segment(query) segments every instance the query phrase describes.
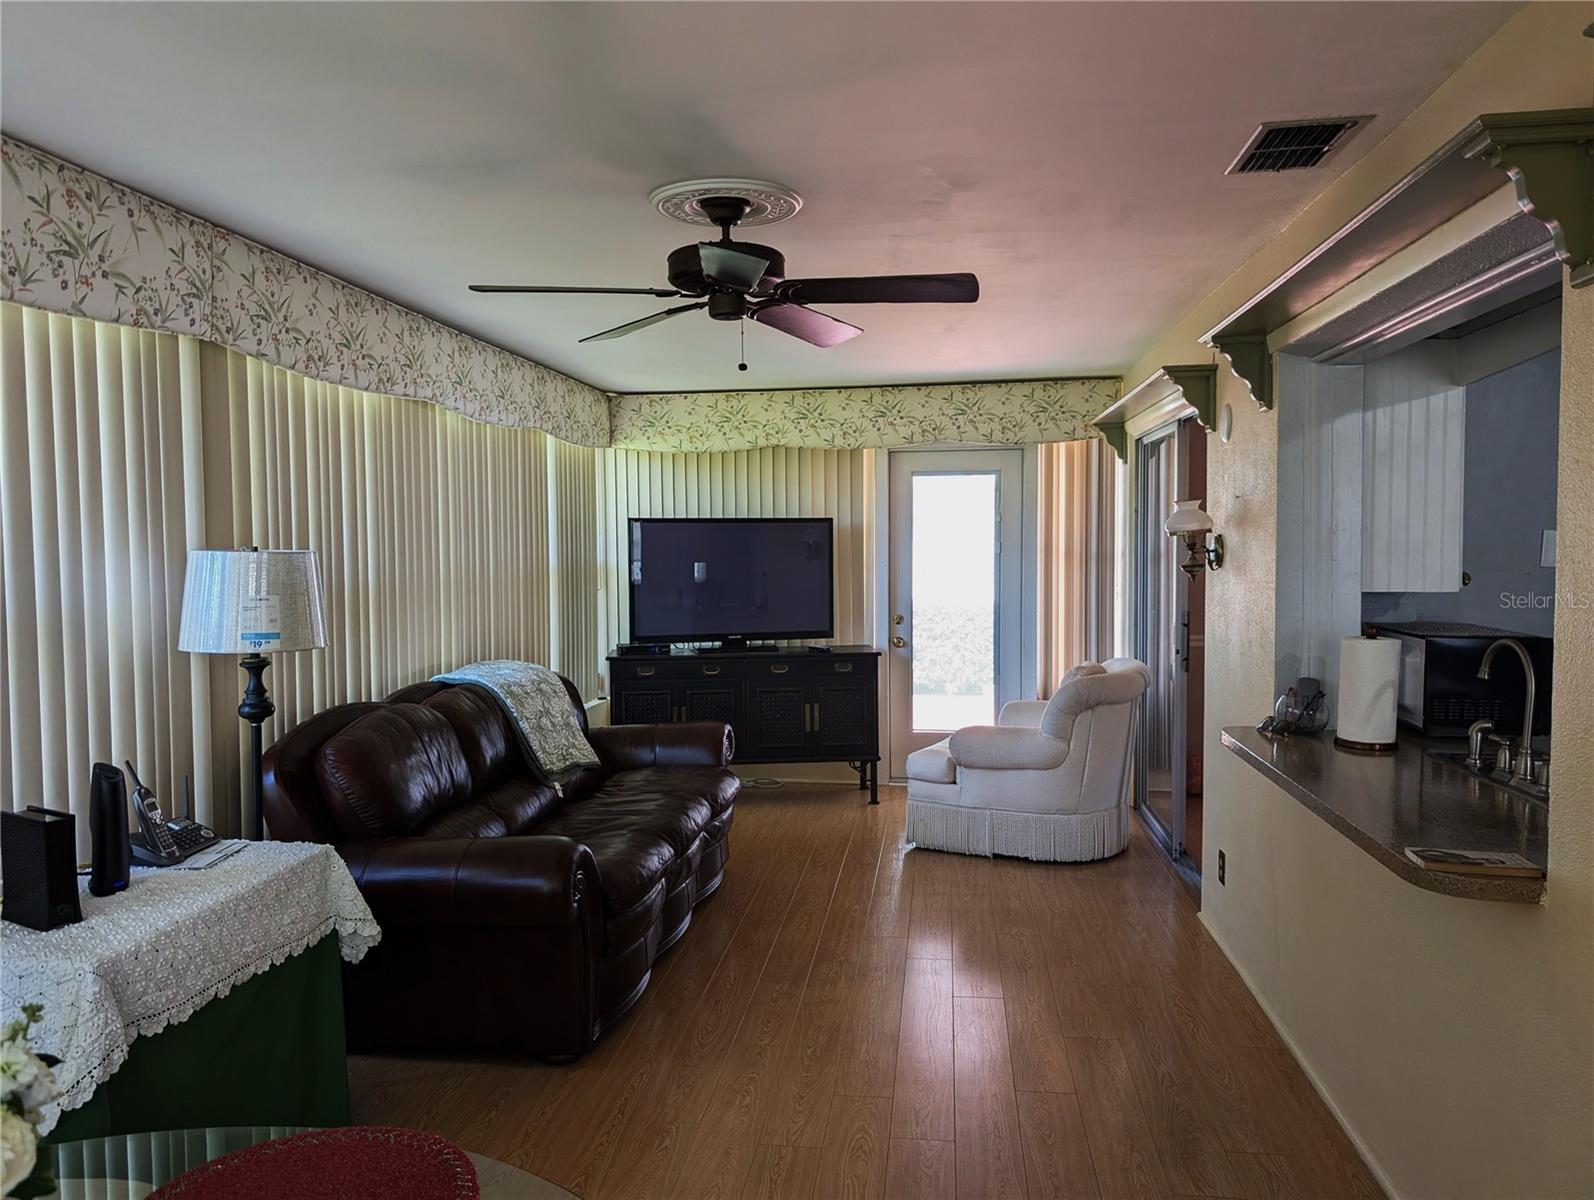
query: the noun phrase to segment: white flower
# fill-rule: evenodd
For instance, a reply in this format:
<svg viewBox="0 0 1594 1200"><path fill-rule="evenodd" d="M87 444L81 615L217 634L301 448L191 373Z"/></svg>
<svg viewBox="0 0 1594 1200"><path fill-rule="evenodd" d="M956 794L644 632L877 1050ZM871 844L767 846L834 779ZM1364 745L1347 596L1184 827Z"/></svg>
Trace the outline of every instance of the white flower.
<svg viewBox="0 0 1594 1200"><path fill-rule="evenodd" d="M29 1122L6 1109L0 1108L0 1193L8 1194L32 1174L37 1156L37 1138L33 1127Z"/></svg>
<svg viewBox="0 0 1594 1200"><path fill-rule="evenodd" d="M38 1110L57 1096L56 1083L51 1068L30 1051L27 1056L31 1059L31 1078L19 1090L20 1101L29 1118L36 1122Z"/></svg>
<svg viewBox="0 0 1594 1200"><path fill-rule="evenodd" d="M20 1038L0 1041L0 1100L8 1099L20 1092L31 1084L42 1065Z"/></svg>

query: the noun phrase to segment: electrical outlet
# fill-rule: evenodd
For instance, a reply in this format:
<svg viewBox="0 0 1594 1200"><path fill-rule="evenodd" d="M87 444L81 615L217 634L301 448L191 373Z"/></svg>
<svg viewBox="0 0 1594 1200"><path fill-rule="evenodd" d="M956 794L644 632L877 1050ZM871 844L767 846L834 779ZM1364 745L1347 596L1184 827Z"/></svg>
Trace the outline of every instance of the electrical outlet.
<svg viewBox="0 0 1594 1200"><path fill-rule="evenodd" d="M1217 856L1217 877L1220 885L1226 885L1226 859L1225 852L1220 849Z"/></svg>

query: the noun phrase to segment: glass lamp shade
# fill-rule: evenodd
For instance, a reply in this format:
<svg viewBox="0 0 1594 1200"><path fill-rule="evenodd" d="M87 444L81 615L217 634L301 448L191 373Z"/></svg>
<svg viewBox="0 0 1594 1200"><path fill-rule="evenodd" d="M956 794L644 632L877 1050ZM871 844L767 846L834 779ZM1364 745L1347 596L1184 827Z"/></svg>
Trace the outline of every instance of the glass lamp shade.
<svg viewBox="0 0 1594 1200"><path fill-rule="evenodd" d="M275 654L323 647L326 643L321 579L315 550L190 550L188 556L178 644L181 651L201 653Z"/></svg>
<svg viewBox="0 0 1594 1200"><path fill-rule="evenodd" d="M1214 527L1210 515L1201 509L1201 499L1175 500L1175 510L1167 519L1164 526L1166 534L1174 536L1209 533Z"/></svg>

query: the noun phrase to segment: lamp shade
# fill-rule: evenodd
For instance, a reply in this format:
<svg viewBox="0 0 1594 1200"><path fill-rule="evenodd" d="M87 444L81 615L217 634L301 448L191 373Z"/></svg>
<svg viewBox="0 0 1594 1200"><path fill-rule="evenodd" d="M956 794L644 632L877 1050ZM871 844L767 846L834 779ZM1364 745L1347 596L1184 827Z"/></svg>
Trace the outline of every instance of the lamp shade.
<svg viewBox="0 0 1594 1200"><path fill-rule="evenodd" d="M319 560L314 550L190 550L188 556L178 644L180 650L199 653L271 654L318 648L326 644Z"/></svg>
<svg viewBox="0 0 1594 1200"><path fill-rule="evenodd" d="M1166 534L1175 536L1187 534L1202 534L1210 532L1213 528L1212 518L1200 506L1202 502L1200 499L1175 500L1175 510L1167 519L1164 526Z"/></svg>

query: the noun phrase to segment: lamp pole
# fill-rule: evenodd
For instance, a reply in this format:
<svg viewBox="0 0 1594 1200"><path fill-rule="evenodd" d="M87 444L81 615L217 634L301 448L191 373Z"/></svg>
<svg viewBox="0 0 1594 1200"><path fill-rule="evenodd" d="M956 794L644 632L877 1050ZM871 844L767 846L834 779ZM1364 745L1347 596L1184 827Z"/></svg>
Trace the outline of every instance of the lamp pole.
<svg viewBox="0 0 1594 1200"><path fill-rule="evenodd" d="M264 841L263 805L262 724L274 715L275 707L265 686L263 676L270 663L269 658L258 653L251 653L240 660L240 666L246 672L248 681L237 714L250 725L250 758L253 816L253 836L256 841Z"/></svg>

